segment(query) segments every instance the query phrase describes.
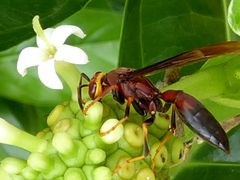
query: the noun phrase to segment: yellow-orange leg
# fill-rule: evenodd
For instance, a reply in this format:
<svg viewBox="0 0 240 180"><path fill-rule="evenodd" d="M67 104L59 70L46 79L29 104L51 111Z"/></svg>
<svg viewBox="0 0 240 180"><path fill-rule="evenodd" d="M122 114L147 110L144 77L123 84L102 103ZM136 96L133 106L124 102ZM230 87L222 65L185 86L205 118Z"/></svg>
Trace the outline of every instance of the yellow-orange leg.
<svg viewBox="0 0 240 180"><path fill-rule="evenodd" d="M151 167L154 172L155 172L155 168L157 156L161 149L170 138L173 134L175 129L176 129L176 125L175 112L176 114L175 110L175 106L173 104L172 106L171 121L171 126L167 133L164 137L162 141L158 147L154 156L152 160L152 167Z"/></svg>
<svg viewBox="0 0 240 180"><path fill-rule="evenodd" d="M86 113L91 106L93 106L93 105L107 94L113 90L117 90L119 88L115 85L111 85L113 86L110 86L105 89L104 90L101 94L94 99L89 105L88 103L88 106L84 108L83 113L86 114Z"/></svg>
<svg viewBox="0 0 240 180"><path fill-rule="evenodd" d="M140 156L134 157L129 159L125 162L119 165L114 169L113 173L116 173L121 169L125 167L130 163L134 163L133 162L141 160L145 158L149 155L149 149L147 135L148 137L148 131L147 126L149 126L153 123L155 118L155 114L153 114L152 117L151 117L145 121L144 121L142 125L144 137L143 152L144 153Z"/></svg>
<svg viewBox="0 0 240 180"><path fill-rule="evenodd" d="M113 173L116 173L121 169L125 167L129 164L136 161L144 159L146 157L143 155L129 159L125 162L117 166L113 171Z"/></svg>
<svg viewBox="0 0 240 180"><path fill-rule="evenodd" d="M169 129L168 133L167 133L162 141L158 147L154 156L152 160L152 167L151 165L152 170L155 170L155 168L157 156L161 149L169 139L172 135L173 134L173 130L171 129Z"/></svg>
<svg viewBox="0 0 240 180"><path fill-rule="evenodd" d="M128 97L127 104L125 111L125 114L123 118L118 121L118 123L113 126L108 130L104 132L100 132L100 136L103 136L110 133L111 132L115 129L121 124L122 124L128 119L130 111L130 107L132 103L133 99L132 97Z"/></svg>

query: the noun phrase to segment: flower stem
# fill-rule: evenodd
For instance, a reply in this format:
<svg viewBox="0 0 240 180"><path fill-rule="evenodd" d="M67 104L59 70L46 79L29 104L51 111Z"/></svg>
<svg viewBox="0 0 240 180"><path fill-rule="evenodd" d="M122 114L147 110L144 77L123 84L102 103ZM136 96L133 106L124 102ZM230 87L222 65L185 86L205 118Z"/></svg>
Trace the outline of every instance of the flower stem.
<svg viewBox="0 0 240 180"><path fill-rule="evenodd" d="M62 77L69 87L71 91L72 95L72 99L73 101L77 101L78 94L77 89L78 86L80 81L80 73L78 69L72 64L61 61L58 61L55 65L57 73Z"/></svg>
<svg viewBox="0 0 240 180"><path fill-rule="evenodd" d="M6 121L4 119L0 118L0 143L8 144L9 145L13 145L22 148L31 152L37 152L42 151L46 148L48 144L46 140L42 139L27 133L17 128L10 124Z"/></svg>

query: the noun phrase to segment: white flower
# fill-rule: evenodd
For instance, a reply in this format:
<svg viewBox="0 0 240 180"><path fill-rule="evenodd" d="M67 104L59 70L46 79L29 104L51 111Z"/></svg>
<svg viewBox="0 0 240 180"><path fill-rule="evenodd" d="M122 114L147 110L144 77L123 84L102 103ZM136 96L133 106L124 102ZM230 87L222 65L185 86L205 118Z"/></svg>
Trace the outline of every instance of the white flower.
<svg viewBox="0 0 240 180"><path fill-rule="evenodd" d="M49 28L43 31L41 28L40 24L36 24L40 26L38 26L34 29L37 34L36 42L38 47L28 47L22 50L19 57L17 64L17 69L19 73L23 76L27 74L27 68L34 66L38 66L38 73L39 77L43 84L50 88L55 89L62 89L63 87L62 83L56 73L55 68L55 62L59 61L63 61L68 62L74 64L85 64L88 62L88 58L86 54L82 49L72 46L64 44L65 40L72 34L82 38L86 37L82 30L78 27L70 25L63 25L58 27L54 29L53 28Z"/></svg>

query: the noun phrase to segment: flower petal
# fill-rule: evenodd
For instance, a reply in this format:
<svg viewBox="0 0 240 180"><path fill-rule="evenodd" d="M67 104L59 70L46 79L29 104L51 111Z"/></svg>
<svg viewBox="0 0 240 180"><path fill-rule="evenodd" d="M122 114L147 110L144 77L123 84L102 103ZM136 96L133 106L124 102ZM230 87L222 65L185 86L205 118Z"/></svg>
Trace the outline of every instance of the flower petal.
<svg viewBox="0 0 240 180"><path fill-rule="evenodd" d="M86 53L81 49L80 48L68 45L63 45L59 47L55 55L55 60L60 61L65 61L74 64L84 64L88 63L88 57Z"/></svg>
<svg viewBox="0 0 240 180"><path fill-rule="evenodd" d="M62 45L69 36L73 34L81 38L84 38L85 36L84 32L78 27L77 26L69 25L62 25L54 29L54 31L52 33L50 39L51 37L51 42L56 46Z"/></svg>
<svg viewBox="0 0 240 180"><path fill-rule="evenodd" d="M36 42L38 47L42 49L46 50L48 47L45 41L43 40L37 35L36 38ZM44 30L44 34L47 39L49 42L50 43L51 43L50 38L54 29L52 28L48 28Z"/></svg>
<svg viewBox="0 0 240 180"><path fill-rule="evenodd" d="M23 49L20 54L18 59L17 66L17 70L22 76L26 75L27 71L26 69L30 67L38 65L42 62L47 58L46 54L40 49L36 47L28 47L24 49Z"/></svg>
<svg viewBox="0 0 240 180"><path fill-rule="evenodd" d="M63 87L62 83L57 75L55 71L54 62L55 62L54 59L53 59L46 61L42 63L38 66L38 74L40 79L44 85L52 89L63 89Z"/></svg>

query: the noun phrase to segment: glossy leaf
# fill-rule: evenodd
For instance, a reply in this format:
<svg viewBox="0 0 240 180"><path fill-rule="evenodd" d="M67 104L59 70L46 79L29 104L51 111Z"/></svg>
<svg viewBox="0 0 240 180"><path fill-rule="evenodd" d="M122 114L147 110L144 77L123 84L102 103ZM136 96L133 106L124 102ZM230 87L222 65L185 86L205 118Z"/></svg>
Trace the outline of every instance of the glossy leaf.
<svg viewBox="0 0 240 180"><path fill-rule="evenodd" d="M225 5L224 1L214 0L210 1L206 0L194 0L196 1L189 0L185 1L173 0L168 1L150 0L128 0L125 13L119 57L119 65L137 68L143 67L157 61L162 60L191 49L209 44L226 40L227 36L224 12Z"/></svg>
<svg viewBox="0 0 240 180"><path fill-rule="evenodd" d="M0 50L3 50L15 45L24 40L28 39L34 35L32 28L32 19L35 15L39 15L41 19L42 24L45 28L53 25L61 21L71 15L85 6L88 1L89 0L50 0L52 1L46 0L37 1L35 0L2 0L0 4L0 40L1 38L0 46Z"/></svg>

